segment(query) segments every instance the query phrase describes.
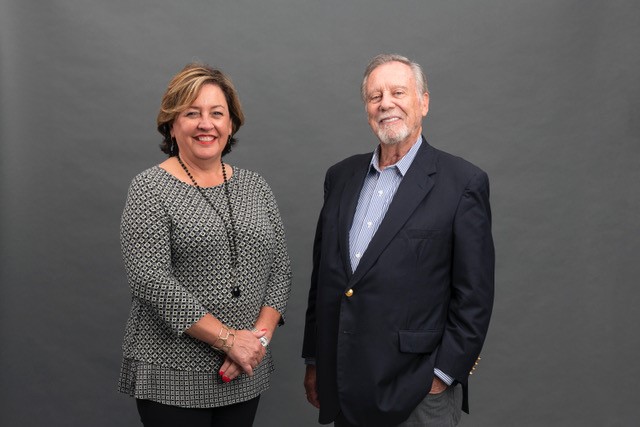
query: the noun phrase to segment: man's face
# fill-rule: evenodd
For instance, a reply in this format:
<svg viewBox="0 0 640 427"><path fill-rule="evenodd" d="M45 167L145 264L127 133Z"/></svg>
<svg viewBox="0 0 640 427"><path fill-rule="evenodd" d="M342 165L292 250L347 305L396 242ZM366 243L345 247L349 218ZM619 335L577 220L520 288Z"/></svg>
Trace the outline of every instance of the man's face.
<svg viewBox="0 0 640 427"><path fill-rule="evenodd" d="M387 145L391 145L409 141L416 141L421 132L421 120L428 113L429 94L418 95L415 77L411 69L408 65L398 62L388 62L374 69L367 80L365 91L365 98L368 121L372 129L382 143Z"/></svg>

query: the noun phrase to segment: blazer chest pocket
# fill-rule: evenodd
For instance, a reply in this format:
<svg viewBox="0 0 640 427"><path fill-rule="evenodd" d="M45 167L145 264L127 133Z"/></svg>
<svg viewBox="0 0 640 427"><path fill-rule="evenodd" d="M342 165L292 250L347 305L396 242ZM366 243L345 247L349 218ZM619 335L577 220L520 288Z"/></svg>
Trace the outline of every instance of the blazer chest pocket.
<svg viewBox="0 0 640 427"><path fill-rule="evenodd" d="M404 330L398 331L400 352L405 353L430 353L434 351L440 342L442 335L442 330L426 330L422 331Z"/></svg>
<svg viewBox="0 0 640 427"><path fill-rule="evenodd" d="M409 239L440 239L444 238L446 234L445 230L429 229L407 229L405 232Z"/></svg>

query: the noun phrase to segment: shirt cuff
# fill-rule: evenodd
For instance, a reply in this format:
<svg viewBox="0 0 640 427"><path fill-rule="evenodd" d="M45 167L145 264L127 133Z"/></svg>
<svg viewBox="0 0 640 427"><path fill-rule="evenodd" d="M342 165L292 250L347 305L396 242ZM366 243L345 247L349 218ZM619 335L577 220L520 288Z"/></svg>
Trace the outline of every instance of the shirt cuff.
<svg viewBox="0 0 640 427"><path fill-rule="evenodd" d="M453 384L454 380L454 379L437 368L434 368L434 373L435 375L449 386Z"/></svg>

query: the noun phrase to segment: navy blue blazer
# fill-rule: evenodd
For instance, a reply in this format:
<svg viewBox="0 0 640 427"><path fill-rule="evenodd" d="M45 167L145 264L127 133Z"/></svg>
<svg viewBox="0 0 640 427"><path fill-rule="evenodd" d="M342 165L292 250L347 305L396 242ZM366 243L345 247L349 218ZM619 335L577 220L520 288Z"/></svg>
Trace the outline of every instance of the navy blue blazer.
<svg viewBox="0 0 640 427"><path fill-rule="evenodd" d="M480 353L487 331L493 304L494 282L494 249L492 237L488 177L481 169L464 160L431 147L423 138L422 145L401 183L383 220L355 270L351 272L348 238L360 191L371 160L371 153L350 157L331 167L326 174L324 204L319 217L313 249L313 270L308 300L302 357L315 358L320 405L319 422L325 424L334 420L340 408L351 423L371 426L389 426L402 422L430 391L435 366L462 384L464 395L463 409L468 412L467 386L469 374Z"/></svg>

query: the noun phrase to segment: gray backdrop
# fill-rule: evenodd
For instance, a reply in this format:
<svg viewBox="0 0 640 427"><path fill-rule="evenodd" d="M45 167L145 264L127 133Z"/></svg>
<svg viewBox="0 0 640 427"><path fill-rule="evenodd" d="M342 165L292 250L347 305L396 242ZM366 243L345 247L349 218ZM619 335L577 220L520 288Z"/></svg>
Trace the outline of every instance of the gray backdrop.
<svg viewBox="0 0 640 427"><path fill-rule="evenodd" d="M122 334L130 299L119 250L119 221L129 183L135 174L163 160L154 123L160 98L171 76L195 58L227 71L236 84L248 118L236 150L226 159L233 164L260 172L273 187L283 215L295 273L286 326L279 330L273 343L277 366L272 388L263 395L256 426L316 426L316 412L304 399L300 353L313 231L321 202L324 171L332 164L350 154L372 150L375 144L359 98L360 75L369 58L380 52L398 52L415 59L426 67L432 96L424 133L432 145L461 156L486 169L491 179L497 261L496 305L482 361L471 381L471 416L463 417L464 426L626 426L636 423L639 335L634 329L640 319L638 212L640 208L640 83L640 7L636 1L424 1L324 1L268 0L260 1L0 0L0 116L1 163L0 425L137 426L133 399L116 392Z"/></svg>

